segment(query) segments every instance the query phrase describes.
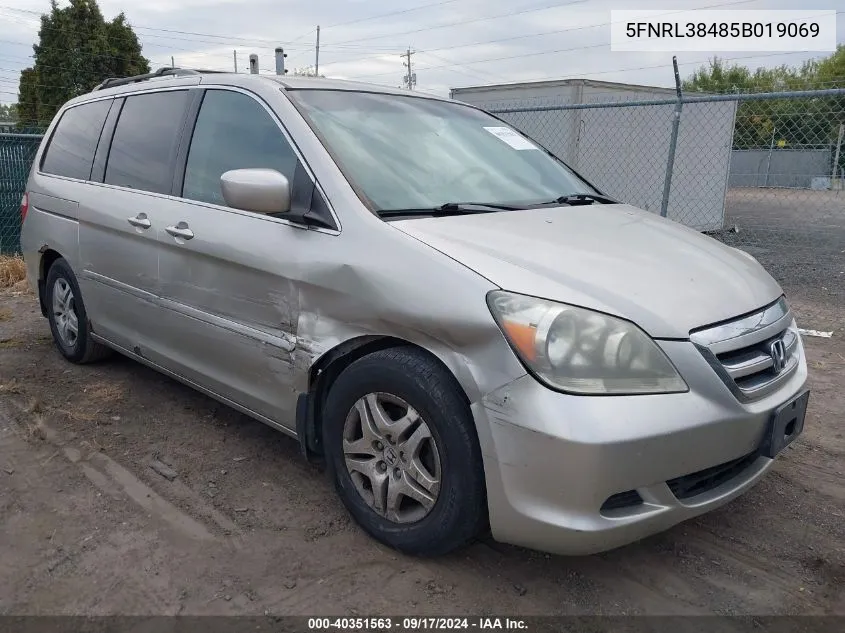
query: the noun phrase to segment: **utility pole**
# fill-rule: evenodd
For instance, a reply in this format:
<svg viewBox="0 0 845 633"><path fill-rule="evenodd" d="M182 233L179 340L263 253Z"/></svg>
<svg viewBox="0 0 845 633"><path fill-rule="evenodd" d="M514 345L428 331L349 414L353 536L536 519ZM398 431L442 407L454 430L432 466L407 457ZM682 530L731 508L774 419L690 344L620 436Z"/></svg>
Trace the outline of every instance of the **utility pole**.
<svg viewBox="0 0 845 633"><path fill-rule="evenodd" d="M171 68L175 68L175 61L173 56L171 56Z"/></svg>
<svg viewBox="0 0 845 633"><path fill-rule="evenodd" d="M321 26L317 25L316 30L316 39L315 62L315 73L314 71L315 76L319 76L319 62L320 40L320 27Z"/></svg>
<svg viewBox="0 0 845 633"><path fill-rule="evenodd" d="M412 65L411 56L415 53L409 47L406 52L399 56L407 59L402 64L407 67L407 72L403 80L404 85L410 90L413 90L416 83L416 74L412 70Z"/></svg>
<svg viewBox="0 0 845 633"><path fill-rule="evenodd" d="M237 51L238 50L235 50L237 49L233 50L234 71L233 72L238 73Z"/></svg>
<svg viewBox="0 0 845 633"><path fill-rule="evenodd" d="M832 172L832 186L841 189L845 183L841 182L837 182L837 174L839 171L840 150L842 145L843 137L845 134L845 124L840 124L839 129Z"/></svg>

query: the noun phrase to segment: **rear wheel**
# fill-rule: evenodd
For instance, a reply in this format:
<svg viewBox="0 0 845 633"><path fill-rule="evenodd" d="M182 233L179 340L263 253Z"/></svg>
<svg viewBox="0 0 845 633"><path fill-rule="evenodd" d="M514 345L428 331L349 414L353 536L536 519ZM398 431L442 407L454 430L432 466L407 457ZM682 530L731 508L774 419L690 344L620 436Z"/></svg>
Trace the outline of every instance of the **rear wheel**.
<svg viewBox="0 0 845 633"><path fill-rule="evenodd" d="M112 350L92 340L86 311L76 279L66 259L59 258L50 266L45 283L45 303L48 309L48 319L55 344L64 357L71 362L82 364L96 361L108 356Z"/></svg>
<svg viewBox="0 0 845 633"><path fill-rule="evenodd" d="M340 497L357 522L371 535L383 543L410 554L439 555L462 546L479 533L486 519L486 502L481 457L472 416L455 380L439 363L420 350L404 347L379 351L359 359L342 372L330 389L326 403L323 428L327 460Z"/></svg>

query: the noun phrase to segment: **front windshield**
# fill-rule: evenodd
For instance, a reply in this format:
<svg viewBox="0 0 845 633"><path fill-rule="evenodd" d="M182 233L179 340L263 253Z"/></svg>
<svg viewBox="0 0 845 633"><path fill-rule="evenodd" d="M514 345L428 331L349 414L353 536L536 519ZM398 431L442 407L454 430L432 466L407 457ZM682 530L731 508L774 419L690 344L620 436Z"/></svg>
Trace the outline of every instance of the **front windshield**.
<svg viewBox="0 0 845 633"><path fill-rule="evenodd" d="M297 101L314 128L322 137L346 176L376 211L435 208L446 203L525 204L547 202L566 195L598 193L560 162L505 124L482 111L453 102L386 94L324 90L295 90L288 93Z"/></svg>

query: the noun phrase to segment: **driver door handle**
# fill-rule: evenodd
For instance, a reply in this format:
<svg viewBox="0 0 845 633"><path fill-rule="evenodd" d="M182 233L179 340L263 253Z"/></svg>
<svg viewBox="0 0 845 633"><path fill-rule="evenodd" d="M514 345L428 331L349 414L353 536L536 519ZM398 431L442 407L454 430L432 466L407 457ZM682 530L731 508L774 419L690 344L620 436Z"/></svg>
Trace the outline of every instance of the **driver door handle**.
<svg viewBox="0 0 845 633"><path fill-rule="evenodd" d="M194 233L185 222L180 222L176 225L167 226L165 230L168 234L174 237L189 240L194 237Z"/></svg>
<svg viewBox="0 0 845 633"><path fill-rule="evenodd" d="M128 218L128 222L132 225L138 228L147 229L151 227L151 221L147 217L145 213L140 213L133 217Z"/></svg>

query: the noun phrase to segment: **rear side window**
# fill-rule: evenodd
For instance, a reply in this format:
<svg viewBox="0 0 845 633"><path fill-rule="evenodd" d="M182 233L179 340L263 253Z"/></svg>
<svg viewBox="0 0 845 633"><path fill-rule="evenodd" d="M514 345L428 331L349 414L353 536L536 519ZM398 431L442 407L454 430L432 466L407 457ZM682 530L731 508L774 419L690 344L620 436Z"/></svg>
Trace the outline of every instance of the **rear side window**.
<svg viewBox="0 0 845 633"><path fill-rule="evenodd" d="M63 113L50 141L41 164L41 171L50 174L85 180L89 179L96 149L112 100L103 100L72 107Z"/></svg>
<svg viewBox="0 0 845 633"><path fill-rule="evenodd" d="M292 148L273 118L256 100L242 93L220 90L209 90L204 97L195 127L188 156L182 195L186 198L225 206L220 185L220 176L228 170L248 168L266 168L275 169L287 177L292 187L298 160Z"/></svg>
<svg viewBox="0 0 845 633"><path fill-rule="evenodd" d="M177 150L179 133L188 98L188 91L168 91L131 96L126 99L116 126L109 153L104 179L105 183L151 192L170 194L173 175L173 164Z"/></svg>

